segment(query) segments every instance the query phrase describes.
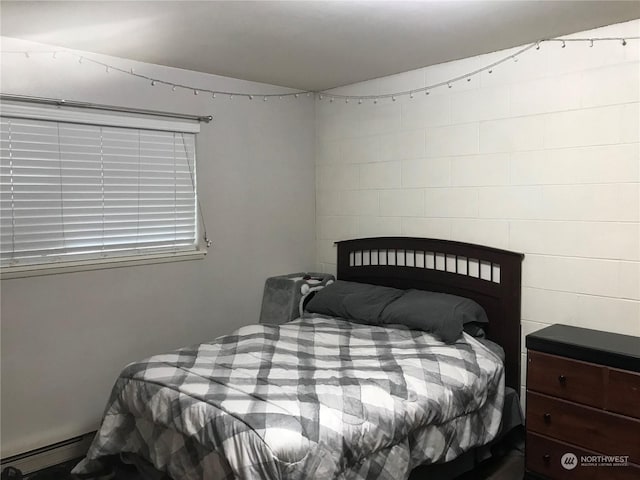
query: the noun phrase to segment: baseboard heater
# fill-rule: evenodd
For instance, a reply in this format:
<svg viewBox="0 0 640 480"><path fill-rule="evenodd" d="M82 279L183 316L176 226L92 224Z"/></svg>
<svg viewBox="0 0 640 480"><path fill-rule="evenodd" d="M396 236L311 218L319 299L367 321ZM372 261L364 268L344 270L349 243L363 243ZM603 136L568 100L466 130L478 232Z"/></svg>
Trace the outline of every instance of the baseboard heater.
<svg viewBox="0 0 640 480"><path fill-rule="evenodd" d="M6 458L0 459L0 471L8 467L13 467L19 470L24 474L30 474L58 464L78 458L83 457L86 453L96 433L97 432L93 431L73 438Z"/></svg>

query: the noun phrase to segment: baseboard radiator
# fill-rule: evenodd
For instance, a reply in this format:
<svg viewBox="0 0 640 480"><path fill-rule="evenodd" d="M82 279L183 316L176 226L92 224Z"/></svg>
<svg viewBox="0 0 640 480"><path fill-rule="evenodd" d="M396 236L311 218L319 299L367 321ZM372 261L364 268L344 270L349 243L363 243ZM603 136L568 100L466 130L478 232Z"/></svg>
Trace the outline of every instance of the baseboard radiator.
<svg viewBox="0 0 640 480"><path fill-rule="evenodd" d="M0 460L0 471L8 467L12 467L18 469L24 474L30 474L61 463L82 457L86 454L96 432L95 431L47 446L9 457Z"/></svg>

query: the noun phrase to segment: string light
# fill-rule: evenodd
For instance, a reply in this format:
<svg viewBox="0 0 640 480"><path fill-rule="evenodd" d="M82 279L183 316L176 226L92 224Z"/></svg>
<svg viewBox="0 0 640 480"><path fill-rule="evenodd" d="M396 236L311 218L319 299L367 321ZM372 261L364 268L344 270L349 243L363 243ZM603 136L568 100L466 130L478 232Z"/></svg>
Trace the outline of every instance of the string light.
<svg viewBox="0 0 640 480"><path fill-rule="evenodd" d="M395 102L400 96L407 96L413 100L416 93L424 92L428 96L431 90L442 87L452 88L454 82L466 79L467 82L471 82L473 76L485 72L492 74L495 67L510 60L514 62L518 61L520 56L530 49L540 50L542 42L561 42L561 48L566 48L568 42L588 42L589 47L593 49L595 42L610 41L620 42L623 47L627 45L629 40L639 40L640 36L632 37L574 38L558 38L542 39L522 48L516 52L488 65L468 73L435 84L400 92L394 92L378 95L352 95L348 96L326 92L316 92L320 101L327 97L331 103L336 99L344 99L347 104L350 99L357 100L358 105L362 104L364 100L372 100L375 105L379 100L390 99ZM216 94L227 95L229 99L233 99L234 95L244 96L252 100L255 95L261 96L265 102L270 97L277 97L281 99L291 97L298 99L301 94L311 97L312 91L304 91L270 94L266 94L239 92L232 92L200 88L189 85L169 82L156 78L136 73L132 67L128 70L109 64L69 51L3 51L2 54L20 54L29 60L33 54L41 54L45 53L51 55L53 59L57 59L59 53L66 54L77 58L79 64L90 63L102 66L107 74L114 71L149 81L151 86L159 84L170 85L173 93L179 88L192 91L194 95L204 92L210 94L212 99L216 99Z"/></svg>
<svg viewBox="0 0 640 480"><path fill-rule="evenodd" d="M79 64L90 63L104 67L106 73L115 71L145 80L154 86L158 84L170 85L174 93L178 88L193 92L194 96L202 92L211 94L214 99L217 94L226 95L232 99L234 95L247 96L251 95L254 96L258 95L264 98L275 97L282 99L290 97L298 99L302 93L310 98L312 92L308 91L302 91L270 94L235 92L201 88L189 85L170 82L157 78L145 75L135 72L133 68L126 69L97 60L69 51L24 51L2 51L1 54L14 54L18 53L29 59L32 55L45 53L55 59L59 58L59 54L65 54L77 58Z"/></svg>
<svg viewBox="0 0 640 480"><path fill-rule="evenodd" d="M378 103L378 100L389 99L393 100L401 96L408 96L412 99L415 93L423 92L428 96L431 90L441 87L451 88L455 82L465 79L470 82L474 76L484 72L492 75L494 68L508 61L518 62L520 56L532 48L540 50L542 42L559 42L565 49L568 42L589 42L589 44L599 41L613 41L622 42L622 46L626 45L628 40L639 40L640 37L608 37L606 38L572 38L562 39L558 38L544 39L535 42L522 48L516 52L488 65L468 73L434 84L411 90L400 92L394 92L373 96L358 96L350 95L350 98L367 99L373 99L373 104ZM323 92L321 93L330 98L345 98L342 95Z"/></svg>

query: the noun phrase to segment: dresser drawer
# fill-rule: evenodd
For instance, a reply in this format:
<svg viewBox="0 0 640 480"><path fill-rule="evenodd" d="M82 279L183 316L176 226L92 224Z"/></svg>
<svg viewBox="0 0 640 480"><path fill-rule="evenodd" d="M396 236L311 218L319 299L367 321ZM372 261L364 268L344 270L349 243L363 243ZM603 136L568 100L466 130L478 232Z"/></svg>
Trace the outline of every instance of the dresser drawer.
<svg viewBox="0 0 640 480"><path fill-rule="evenodd" d="M606 404L605 408L611 411L631 416L640 419L640 374L632 372L628 372L616 369L609 369L607 395Z"/></svg>
<svg viewBox="0 0 640 480"><path fill-rule="evenodd" d="M640 463L640 420L580 405L539 394L528 390L526 405L527 409L526 420L527 431L540 434L598 452L614 455L630 455L629 461L633 463Z"/></svg>
<svg viewBox="0 0 640 480"><path fill-rule="evenodd" d="M532 433L527 433L526 442L526 468L531 471L545 476L553 480L637 480L640 476L640 466L629 463L627 466L603 466L581 465L581 457L597 455L597 453L579 448L572 445L561 442ZM562 456L570 452L576 456L576 466L572 469L564 468L561 464Z"/></svg>
<svg viewBox="0 0 640 480"><path fill-rule="evenodd" d="M605 378L605 368L597 365L529 350L528 355L527 380L527 389L555 396L561 398L596 407L604 408Z"/></svg>

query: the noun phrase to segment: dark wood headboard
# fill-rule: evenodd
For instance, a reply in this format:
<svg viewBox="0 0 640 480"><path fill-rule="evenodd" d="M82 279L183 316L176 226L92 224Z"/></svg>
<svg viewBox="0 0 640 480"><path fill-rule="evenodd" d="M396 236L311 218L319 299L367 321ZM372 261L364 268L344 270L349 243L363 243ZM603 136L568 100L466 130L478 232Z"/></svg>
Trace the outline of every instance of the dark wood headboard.
<svg viewBox="0 0 640 480"><path fill-rule="evenodd" d="M342 280L381 285L404 289L412 288L453 294L473 299L486 310L490 323L487 330L487 337L502 346L505 352L505 384L520 393L521 327L521 265L524 255L517 253L474 244L435 239L403 237L378 237L348 240L336 242L338 248L337 277Z"/></svg>

